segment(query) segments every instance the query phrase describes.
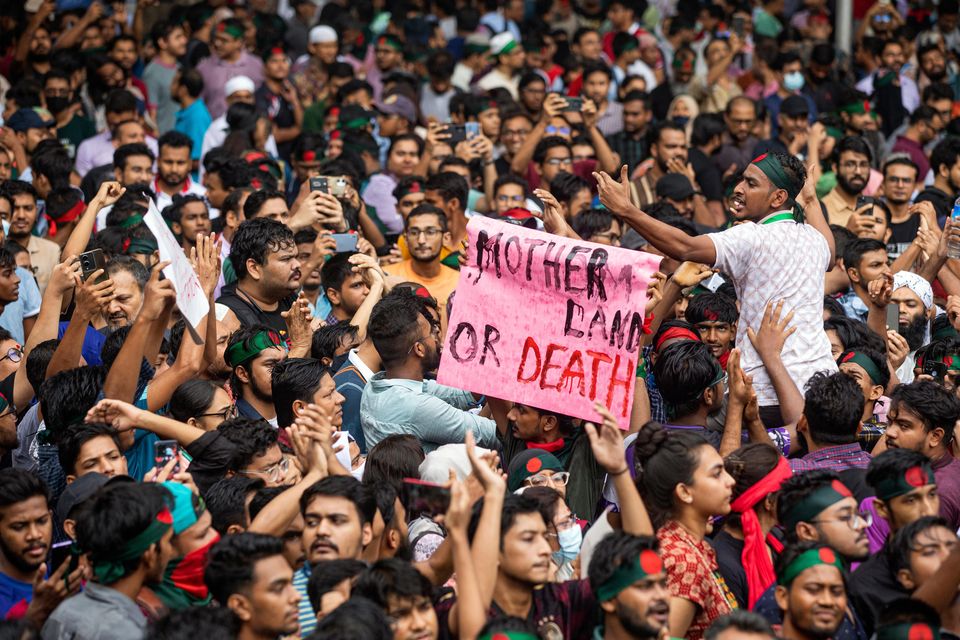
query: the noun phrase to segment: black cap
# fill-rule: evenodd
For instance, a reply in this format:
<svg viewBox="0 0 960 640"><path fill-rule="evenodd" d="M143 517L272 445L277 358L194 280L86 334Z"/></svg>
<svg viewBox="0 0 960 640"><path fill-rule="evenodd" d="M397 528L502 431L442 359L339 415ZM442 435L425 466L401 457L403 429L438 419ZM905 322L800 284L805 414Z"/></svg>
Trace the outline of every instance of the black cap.
<svg viewBox="0 0 960 640"><path fill-rule="evenodd" d="M94 471L81 476L66 486L57 503L55 513L58 521L62 524L64 520L68 518L74 509L92 496L105 485L114 481L121 482L134 482L129 476L116 476L110 477Z"/></svg>
<svg viewBox="0 0 960 640"><path fill-rule="evenodd" d="M804 116L809 115L809 107L807 102L802 96L796 95L792 95L783 100L780 108L780 112L793 117L804 115Z"/></svg>
<svg viewBox="0 0 960 640"><path fill-rule="evenodd" d="M687 177L678 173L668 173L659 179L655 188L657 196L661 198L669 198L676 201L684 200L693 196L696 192Z"/></svg>

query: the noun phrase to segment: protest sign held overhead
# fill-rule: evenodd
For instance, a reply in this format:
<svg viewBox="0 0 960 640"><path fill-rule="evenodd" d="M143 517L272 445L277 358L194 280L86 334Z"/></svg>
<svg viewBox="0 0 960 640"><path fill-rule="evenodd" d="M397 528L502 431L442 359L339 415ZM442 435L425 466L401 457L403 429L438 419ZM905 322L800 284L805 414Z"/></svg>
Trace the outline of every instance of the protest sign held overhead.
<svg viewBox="0 0 960 640"><path fill-rule="evenodd" d="M659 261L658 256L543 233L482 217L473 217L468 225L469 243L467 264L462 266L437 381L443 384L462 388L469 379L473 391L586 419L595 419L594 400L608 406L624 430L629 426L635 377L643 329L647 284Z"/></svg>

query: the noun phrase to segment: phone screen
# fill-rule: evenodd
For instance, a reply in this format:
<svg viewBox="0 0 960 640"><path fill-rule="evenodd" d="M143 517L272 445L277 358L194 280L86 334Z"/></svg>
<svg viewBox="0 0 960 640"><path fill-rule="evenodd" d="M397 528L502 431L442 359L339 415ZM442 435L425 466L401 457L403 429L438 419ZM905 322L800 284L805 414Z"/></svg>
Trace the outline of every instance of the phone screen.
<svg viewBox="0 0 960 640"><path fill-rule="evenodd" d="M895 331L899 331L899 306L895 304L888 304L886 312L886 322L888 330Z"/></svg>
<svg viewBox="0 0 960 640"><path fill-rule="evenodd" d="M434 516L447 512L450 502L450 492L448 488L440 485L411 478L404 478L403 483L404 503L408 511Z"/></svg>
<svg viewBox="0 0 960 640"><path fill-rule="evenodd" d="M178 453L178 443L174 440L159 440L154 443L154 449L155 465L158 471L159 471L169 463L169 461L177 457ZM180 471L180 466L177 462L172 472L174 474Z"/></svg>

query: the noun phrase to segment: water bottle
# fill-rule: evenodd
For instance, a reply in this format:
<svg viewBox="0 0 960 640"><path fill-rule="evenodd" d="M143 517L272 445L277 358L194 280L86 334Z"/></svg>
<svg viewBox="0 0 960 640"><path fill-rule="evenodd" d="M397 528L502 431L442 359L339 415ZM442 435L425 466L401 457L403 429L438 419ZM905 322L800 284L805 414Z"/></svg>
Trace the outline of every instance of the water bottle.
<svg viewBox="0 0 960 640"><path fill-rule="evenodd" d="M952 237L948 239L948 247L947 254L949 258L960 258L960 241L955 240ZM951 219L954 225L960 224L960 197L958 197L954 204L951 214Z"/></svg>

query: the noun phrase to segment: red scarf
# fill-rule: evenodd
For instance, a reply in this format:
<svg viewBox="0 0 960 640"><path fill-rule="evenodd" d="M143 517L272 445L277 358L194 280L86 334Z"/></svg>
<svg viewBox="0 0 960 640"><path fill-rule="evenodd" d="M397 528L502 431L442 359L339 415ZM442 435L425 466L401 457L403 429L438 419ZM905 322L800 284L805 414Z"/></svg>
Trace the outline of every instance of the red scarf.
<svg viewBox="0 0 960 640"><path fill-rule="evenodd" d="M57 223L66 224L74 221L82 215L85 210L85 204L81 201L76 203L73 207L56 219L49 215L45 214L49 227L49 233L50 237L55 237L57 233Z"/></svg>
<svg viewBox="0 0 960 640"><path fill-rule="evenodd" d="M550 453L554 453L561 450L564 445L564 439L562 438L550 443L539 443L527 442L527 449L534 449L546 451Z"/></svg>
<svg viewBox="0 0 960 640"><path fill-rule="evenodd" d="M771 493L779 490L783 481L792 476L792 470L786 459L781 457L776 467L763 478L731 503L731 510L741 514L741 526L744 538L744 548L741 556L748 586L748 607L752 609L754 605L763 593L776 579L772 561L767 550L764 536L756 513L753 507Z"/></svg>

